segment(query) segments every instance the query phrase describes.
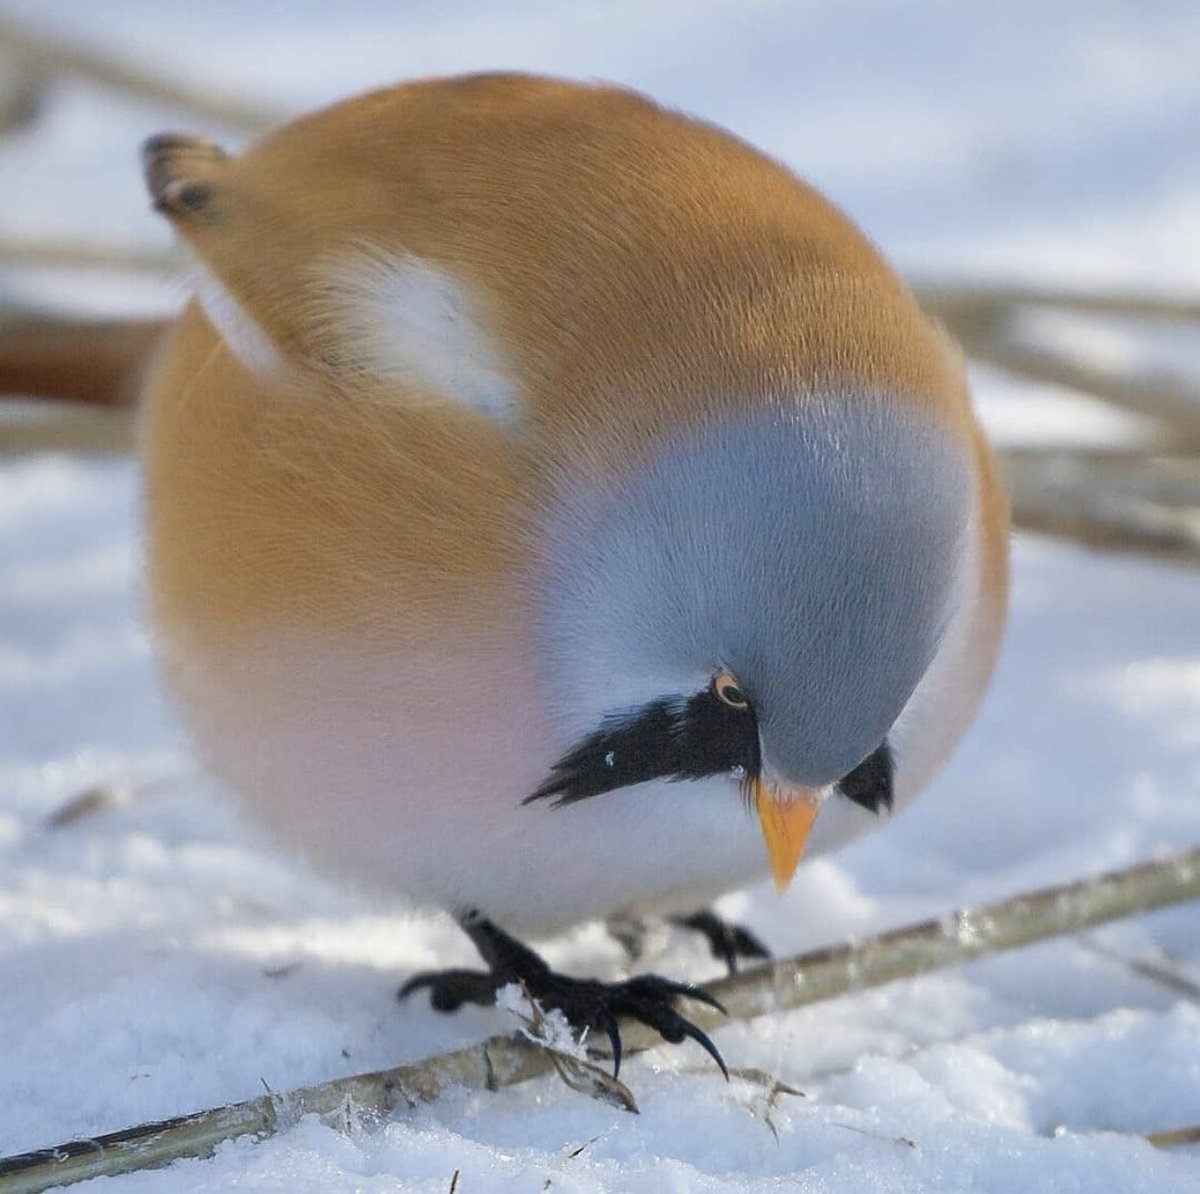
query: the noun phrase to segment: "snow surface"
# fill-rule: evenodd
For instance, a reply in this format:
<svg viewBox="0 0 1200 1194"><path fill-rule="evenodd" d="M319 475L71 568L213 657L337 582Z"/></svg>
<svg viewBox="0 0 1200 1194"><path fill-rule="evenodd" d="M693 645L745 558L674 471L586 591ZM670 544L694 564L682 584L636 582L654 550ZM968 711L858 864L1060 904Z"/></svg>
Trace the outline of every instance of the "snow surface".
<svg viewBox="0 0 1200 1194"><path fill-rule="evenodd" d="M515 1025L502 1010L439 1016L418 1001L399 1008L393 990L414 969L475 961L448 921L370 905L277 853L198 777L158 686L139 616L136 473L130 463L47 456L0 461L0 1153L9 1153L428 1055ZM906 270L1195 291L1200 273L1200 7L1171 0L1015 0L987 5L938 0L549 3L166 3L30 0L4 8L121 49L163 68L298 109L398 77L509 66L624 81L728 126L785 159L844 205ZM457 1169L463 1194L493 1190L1198 1191L1200 1150L1156 1151L1136 1134L1200 1121L1200 1006L1112 958L1167 959L1200 978L1200 922L1187 907L717 1033L730 1066L759 1066L806 1093L776 1099L743 1079L724 1085L697 1047L664 1048L625 1063L640 1117L586 1100L549 1078L495 1094L455 1093L377 1130L340 1133L309 1120L271 1140L231 1142L210 1159L95 1183L103 1191L446 1191ZM913 810L839 856L808 865L782 901L765 886L722 902L781 952L792 952L1200 842L1200 575L1028 540L1017 542L1012 628L989 703L953 763ZM167 243L140 193L135 143L181 118L75 86L61 90L37 134L0 147L4 229ZM980 371L976 384L986 421L1006 440L1110 439L1132 433L1132 420ZM117 312L164 309L178 300L170 288L125 279L0 275L0 293ZM620 950L593 924L546 946L552 962L580 973L619 974ZM45 818L93 782L118 782L125 798L56 830ZM654 968L700 980L718 971L697 940L671 936ZM1085 335L1126 360L1128 329L1092 325Z"/></svg>

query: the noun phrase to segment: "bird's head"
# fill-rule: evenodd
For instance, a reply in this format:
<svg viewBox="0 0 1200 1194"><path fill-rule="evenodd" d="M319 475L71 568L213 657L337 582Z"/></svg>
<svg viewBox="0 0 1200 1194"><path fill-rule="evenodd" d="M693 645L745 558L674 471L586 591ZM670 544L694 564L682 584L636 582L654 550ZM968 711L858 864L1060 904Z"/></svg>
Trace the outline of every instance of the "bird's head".
<svg viewBox="0 0 1200 1194"><path fill-rule="evenodd" d="M961 594L973 487L968 454L936 419L898 400L860 395L767 404L748 412L718 415L643 454L630 470L597 487L567 484L547 539L541 640L563 732L569 745L530 800L568 806L651 780L728 779L731 807L747 802L758 815L777 888L788 884L823 801L847 799L876 812L891 807L897 758L889 734L938 651Z"/></svg>

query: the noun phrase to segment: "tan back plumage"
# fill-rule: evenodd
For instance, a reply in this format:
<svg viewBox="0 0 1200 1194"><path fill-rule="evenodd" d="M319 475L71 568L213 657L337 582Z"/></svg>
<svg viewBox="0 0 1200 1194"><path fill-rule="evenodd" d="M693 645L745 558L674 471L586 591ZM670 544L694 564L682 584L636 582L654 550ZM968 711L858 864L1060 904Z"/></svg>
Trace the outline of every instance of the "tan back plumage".
<svg viewBox="0 0 1200 1194"><path fill-rule="evenodd" d="M235 160L185 140L162 146L150 171L162 206L201 260L288 362L279 374L258 376L227 352L198 308L187 312L150 386L144 425L152 592L163 625L234 637L283 618L394 632L398 609L413 634L446 608L465 626L495 613L496 595L521 569L524 528L547 473L564 469L612 474L667 431L711 411L820 390L885 390L920 405L976 446L987 574L998 612L1003 603L1005 512L967 403L958 357L863 237L828 203L776 163L726 133L678 115L624 90L493 74L411 84L367 95L297 120ZM346 347L329 273L346 259L398 256L430 263L462 283L516 385L521 417L509 427L452 401L392 384Z"/></svg>

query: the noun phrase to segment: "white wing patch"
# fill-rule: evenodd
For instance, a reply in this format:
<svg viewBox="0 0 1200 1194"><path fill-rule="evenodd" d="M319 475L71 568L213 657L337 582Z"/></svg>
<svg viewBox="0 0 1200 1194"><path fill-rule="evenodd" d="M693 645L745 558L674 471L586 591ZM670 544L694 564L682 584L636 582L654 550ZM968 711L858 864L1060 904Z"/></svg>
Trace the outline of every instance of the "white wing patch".
<svg viewBox="0 0 1200 1194"><path fill-rule="evenodd" d="M320 269L322 331L346 363L377 377L460 403L505 424L515 422L520 413L516 387L468 286L445 270L411 255L366 252Z"/></svg>
<svg viewBox="0 0 1200 1194"><path fill-rule="evenodd" d="M206 315L227 347L247 369L260 376L268 376L282 371L283 359L273 342L215 276L200 263L194 262L193 285L198 299Z"/></svg>

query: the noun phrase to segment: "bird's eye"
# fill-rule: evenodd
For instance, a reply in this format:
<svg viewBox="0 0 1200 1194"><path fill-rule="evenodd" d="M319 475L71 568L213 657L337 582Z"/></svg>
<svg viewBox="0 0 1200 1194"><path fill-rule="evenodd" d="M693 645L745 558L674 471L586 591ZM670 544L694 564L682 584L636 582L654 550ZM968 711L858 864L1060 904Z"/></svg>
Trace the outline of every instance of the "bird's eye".
<svg viewBox="0 0 1200 1194"><path fill-rule="evenodd" d="M750 703L747 695L737 682L736 678L728 672L723 672L715 676L712 682L712 691L723 703L735 709L744 710L748 708Z"/></svg>

